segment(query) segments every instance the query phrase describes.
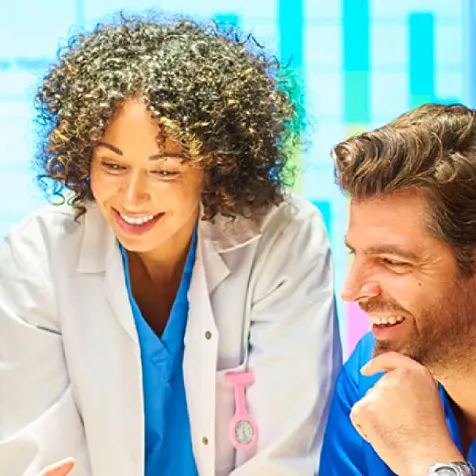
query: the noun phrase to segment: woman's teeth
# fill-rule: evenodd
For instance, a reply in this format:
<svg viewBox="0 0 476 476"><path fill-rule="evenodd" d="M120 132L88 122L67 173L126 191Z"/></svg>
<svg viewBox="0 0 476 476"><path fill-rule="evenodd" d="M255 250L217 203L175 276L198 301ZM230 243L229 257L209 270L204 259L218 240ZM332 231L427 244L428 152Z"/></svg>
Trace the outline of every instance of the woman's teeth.
<svg viewBox="0 0 476 476"><path fill-rule="evenodd" d="M126 215L120 214L121 218L127 223L133 225L141 225L146 223L150 221L156 217L158 215L152 215L137 217L129 217Z"/></svg>

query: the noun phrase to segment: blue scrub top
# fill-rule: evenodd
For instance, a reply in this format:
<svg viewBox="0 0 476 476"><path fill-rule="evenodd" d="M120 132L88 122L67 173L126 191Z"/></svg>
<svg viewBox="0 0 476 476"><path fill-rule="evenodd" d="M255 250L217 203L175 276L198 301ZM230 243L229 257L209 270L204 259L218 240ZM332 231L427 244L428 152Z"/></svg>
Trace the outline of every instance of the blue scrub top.
<svg viewBox="0 0 476 476"><path fill-rule="evenodd" d="M374 336L370 333L363 337L342 370L338 379L331 407L321 455L321 460L319 473L323 475L373 475L386 476L395 475L379 457L370 445L360 436L351 423L349 416L352 406L366 394L367 390L373 386L383 374L379 374L369 377L363 376L360 372L361 367L371 360L375 343ZM448 427L453 440L462 453L459 430L448 396L440 384L439 391L445 413ZM466 459L476 466L476 444L474 439Z"/></svg>
<svg viewBox="0 0 476 476"><path fill-rule="evenodd" d="M188 411L187 407L182 365L184 352L184 336L188 313L188 300L187 295L195 259L197 233L195 229L178 291L168 321L161 338L156 335L144 319L132 294L126 250L121 248L127 288L140 343L143 380L145 423L145 476L199 476L193 455Z"/></svg>

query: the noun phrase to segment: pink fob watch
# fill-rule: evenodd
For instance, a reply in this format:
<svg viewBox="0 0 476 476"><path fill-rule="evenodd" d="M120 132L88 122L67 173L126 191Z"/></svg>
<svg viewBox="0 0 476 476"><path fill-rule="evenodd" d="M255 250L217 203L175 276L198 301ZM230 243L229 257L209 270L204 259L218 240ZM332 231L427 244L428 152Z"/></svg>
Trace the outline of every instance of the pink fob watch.
<svg viewBox="0 0 476 476"><path fill-rule="evenodd" d="M258 439L258 428L256 423L249 414L246 402L245 393L245 388L254 383L254 375L250 372L230 372L226 374L226 381L234 386L235 400L235 413L229 424L228 435L232 446L239 450L246 450L255 446Z"/></svg>

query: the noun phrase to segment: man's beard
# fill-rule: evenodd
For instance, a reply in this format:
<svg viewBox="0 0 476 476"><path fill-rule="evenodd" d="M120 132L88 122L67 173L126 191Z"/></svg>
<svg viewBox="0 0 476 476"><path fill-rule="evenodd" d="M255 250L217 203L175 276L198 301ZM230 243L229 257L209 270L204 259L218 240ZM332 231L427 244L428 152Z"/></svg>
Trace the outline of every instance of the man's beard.
<svg viewBox="0 0 476 476"><path fill-rule="evenodd" d="M448 291L435 302L428 304L415 314L411 313L394 301L382 298L373 299L359 306L366 312L379 311L390 312L396 315L403 315L407 319L412 317L413 327L411 332L403 344L390 341L377 341L374 351L374 356L390 351L394 351L404 354L425 366L437 377L445 377L449 374L465 372L476 364L476 295L473 279L458 278Z"/></svg>

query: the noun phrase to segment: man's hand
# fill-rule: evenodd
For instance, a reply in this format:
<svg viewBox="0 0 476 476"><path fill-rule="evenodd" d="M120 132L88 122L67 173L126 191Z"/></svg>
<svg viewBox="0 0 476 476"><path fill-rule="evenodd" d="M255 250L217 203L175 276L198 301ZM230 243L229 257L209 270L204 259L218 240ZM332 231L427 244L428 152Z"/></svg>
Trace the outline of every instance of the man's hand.
<svg viewBox="0 0 476 476"><path fill-rule="evenodd" d="M362 374L369 376L379 372L385 372L385 374L352 409L350 417L353 424L362 437L369 442L380 457L396 474L408 476L425 475L431 465L436 462L465 461L453 442L446 424L444 410L439 396L437 384L428 370L423 366L406 356L393 352L378 355L361 369Z"/></svg>
<svg viewBox="0 0 476 476"><path fill-rule="evenodd" d="M74 458L67 458L44 469L40 474L40 476L67 476L72 470L75 464Z"/></svg>

